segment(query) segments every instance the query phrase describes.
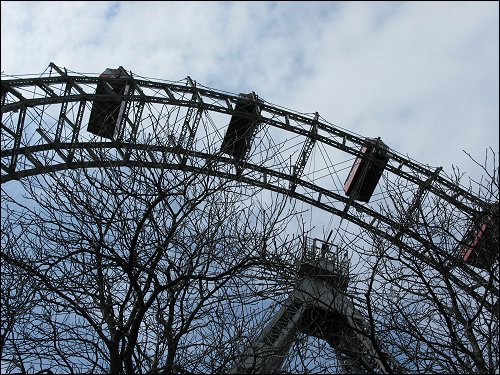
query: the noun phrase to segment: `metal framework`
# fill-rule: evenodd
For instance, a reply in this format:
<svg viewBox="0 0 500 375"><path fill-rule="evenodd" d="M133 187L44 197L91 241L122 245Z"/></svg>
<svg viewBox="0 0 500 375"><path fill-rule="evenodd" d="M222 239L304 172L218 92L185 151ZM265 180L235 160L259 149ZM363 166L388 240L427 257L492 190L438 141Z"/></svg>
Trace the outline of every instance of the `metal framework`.
<svg viewBox="0 0 500 375"><path fill-rule="evenodd" d="M464 219L473 217L489 204L441 174L441 169L425 166L389 148L384 151L389 160L385 168L386 179L381 181L371 202L358 202L344 194L343 184L354 159L362 156L360 149L371 144L369 140L325 121L318 113L304 114L285 109L262 100L259 101L259 125L241 171L241 162L221 152L220 147L230 118L234 113L239 96L202 86L191 79L175 82L148 79L131 75L127 78L110 78L72 73L50 62L49 72L37 77L1 79L1 184L31 176L78 168L102 168L115 166L176 169L231 179L283 194L353 223L359 232L368 231L419 257L423 257L409 242L415 242L432 251L436 247L408 224L415 221L414 210L426 199L439 199L454 207ZM126 105L118 136L108 141L85 130L93 103L97 100L120 101ZM406 181L406 221L396 221L381 213L377 202L391 186L388 182L398 178ZM96 94L96 85L102 81L128 84L133 89L122 95L114 93ZM459 278L451 275L452 280L473 296L478 293ZM475 272L465 268L471 280L482 282ZM485 307L493 311L494 307L485 302Z"/></svg>
<svg viewBox="0 0 500 375"><path fill-rule="evenodd" d="M231 371L233 373L278 373L296 334L300 332L323 339L334 349L344 372L357 374L368 373L388 373L401 370L399 364L381 345L369 339L369 325L352 300L345 293L349 279L349 263L347 250L332 249L334 245L320 240L307 238L303 245L303 255L298 265L298 280L292 292L274 317L266 326L260 335L247 348Z"/></svg>

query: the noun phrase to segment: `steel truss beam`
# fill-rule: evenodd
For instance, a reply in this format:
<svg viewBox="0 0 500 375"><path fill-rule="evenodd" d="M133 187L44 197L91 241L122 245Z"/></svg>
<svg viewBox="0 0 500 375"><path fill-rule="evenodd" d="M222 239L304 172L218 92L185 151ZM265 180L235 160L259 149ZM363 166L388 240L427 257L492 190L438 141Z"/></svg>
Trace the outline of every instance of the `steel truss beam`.
<svg viewBox="0 0 500 375"><path fill-rule="evenodd" d="M318 133L318 127L317 122L319 118L319 115L316 111L314 122L311 126L309 134L304 143L296 165L294 165L292 175L292 180L291 189L295 191L296 185L295 180L300 177L303 171L311 153L317 137Z"/></svg>
<svg viewBox="0 0 500 375"><path fill-rule="evenodd" d="M360 148L368 143L363 138L355 135L311 117L273 106L267 103L259 104L261 111L261 123L306 137L310 143L321 142L355 156L361 156ZM234 110L229 103L237 101L237 96L204 88L161 82L157 82L131 78L129 79L114 79L118 82L125 80L135 86L144 89L159 89L167 93L167 97L162 97L142 95L134 95L126 96L114 95L112 99L130 100L132 102L147 102L151 104L167 104L216 112L226 114L232 114ZM80 101L93 101L96 96L94 92L85 92L80 85L95 85L100 79L95 77L65 75L60 77L53 77L18 79L2 81L2 90L15 91L15 87L37 86L41 84L48 86L68 82L79 93L54 97L50 95L31 99L26 98L3 104L1 110L2 114L19 110L23 107L35 107L50 104ZM437 176L432 184L428 186L428 190L463 211L472 214L477 210L476 206L485 207L488 203L442 176ZM387 154L395 164L400 164L399 168L389 164L386 169L390 172L418 185L425 185L428 178L433 176L433 171L426 166L420 164L391 150ZM189 94L198 100L188 99L180 99ZM301 160L295 170L300 171ZM306 130L317 126L317 131ZM301 126L291 125L292 120ZM307 163L307 151L303 158ZM410 172L403 170L403 164ZM347 142L354 145L350 147ZM311 137L316 137L314 142Z"/></svg>
<svg viewBox="0 0 500 375"><path fill-rule="evenodd" d="M2 118L17 111L17 125L11 128L2 120L2 138L10 139L11 148L1 148L2 164L1 183L39 174L77 168L88 168L114 166L179 169L239 180L245 183L282 193L349 220L360 227L384 238L416 256L423 256L401 240L401 225L378 213L367 205L363 205L333 191L321 187L300 178L314 146L320 143L354 156L361 156L360 148L368 143L365 139L320 120L319 115L309 116L280 108L264 102L259 104L261 111L260 120L261 124L305 138L299 157L288 174L248 162L245 168L255 175L246 174L241 177L212 168L203 168L185 164L188 157L204 162L215 161L234 166L234 160L222 156L200 152L192 149L197 129L203 115L210 112L232 115L238 96L198 86L192 81L187 85L132 78L114 80L128 82L135 89L132 95L108 95L104 99L125 100L129 109L131 105L138 105L133 122L125 115L124 120L132 128L130 139L121 138L116 142L79 142L78 137L82 124L86 103L92 102L96 97L93 88L100 81L98 77L70 75L51 63L60 76L2 80ZM414 207L420 200L422 195L431 193L446 201L470 216L487 203L429 168L395 152L387 151L392 162L386 166L387 171L418 186L418 191L410 208L408 219L413 215ZM181 134L184 148L138 143L136 137L141 121L145 103L169 105L188 108ZM42 144L21 146L27 110L32 107L61 103L55 136L44 134ZM405 228L405 237L414 239L429 250L434 246L417 233ZM28 98L22 95L20 89L36 86L44 92L46 96ZM120 149L121 159L102 159L97 151L107 149ZM73 122L66 115L68 104L79 102L78 112ZM169 163L163 158L160 162L154 154L159 152L163 155L170 154L179 156L179 163ZM62 128L68 124L72 134L70 143L60 142ZM63 162L43 158L43 152L54 151L62 158ZM337 208L335 202L354 208L358 215ZM17 161L20 156L25 157L33 167L18 165ZM149 160L143 160L133 155L139 151L149 155ZM146 94L146 90L166 93L162 97ZM54 85L65 85L63 90L53 89ZM457 279L457 284L467 287L462 281ZM359 215L364 215L365 221Z"/></svg>

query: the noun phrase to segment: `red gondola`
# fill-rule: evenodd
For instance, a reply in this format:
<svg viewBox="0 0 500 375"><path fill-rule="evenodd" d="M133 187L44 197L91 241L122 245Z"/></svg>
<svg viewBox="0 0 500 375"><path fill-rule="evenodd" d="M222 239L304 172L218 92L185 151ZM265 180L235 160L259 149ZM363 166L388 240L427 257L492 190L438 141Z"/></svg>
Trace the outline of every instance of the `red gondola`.
<svg viewBox="0 0 500 375"><path fill-rule="evenodd" d="M464 238L465 243L462 247L461 252L461 256L464 261L472 266L486 270L490 269L493 264L499 255L498 240L498 230L499 226L498 209L498 203L493 205L485 212L476 216L468 232Z"/></svg>
<svg viewBox="0 0 500 375"><path fill-rule="evenodd" d="M351 197L356 200L365 202L369 202L370 199L389 159L386 153L388 147L379 139L369 138L365 140L370 143L361 149L362 156L358 156L352 168L344 185L344 190L347 196Z"/></svg>

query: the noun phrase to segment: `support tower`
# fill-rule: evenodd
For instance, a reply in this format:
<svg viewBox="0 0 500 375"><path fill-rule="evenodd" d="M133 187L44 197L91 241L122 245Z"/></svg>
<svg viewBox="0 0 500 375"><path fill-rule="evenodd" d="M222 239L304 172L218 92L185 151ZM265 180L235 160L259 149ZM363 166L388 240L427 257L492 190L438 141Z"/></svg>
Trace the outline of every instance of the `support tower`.
<svg viewBox="0 0 500 375"><path fill-rule="evenodd" d="M303 255L298 267L298 279L294 289L275 316L266 326L254 342L244 351L237 365L232 369L232 373L278 373L296 334L300 332L323 339L335 350L343 372L348 373L387 373L394 369L396 362L368 337L369 327L365 319L356 308L351 298L345 294L349 280L349 262L346 250L340 250L333 244L317 239L305 238L303 242Z"/></svg>

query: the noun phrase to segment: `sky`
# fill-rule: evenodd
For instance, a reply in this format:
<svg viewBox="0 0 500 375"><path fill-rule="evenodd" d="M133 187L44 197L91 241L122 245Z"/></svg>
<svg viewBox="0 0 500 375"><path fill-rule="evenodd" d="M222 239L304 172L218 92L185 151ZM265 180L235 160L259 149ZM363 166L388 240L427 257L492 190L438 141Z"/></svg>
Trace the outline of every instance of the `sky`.
<svg viewBox="0 0 500 375"><path fill-rule="evenodd" d="M464 151L482 163L488 147L499 153L499 2L331 2L327 1L233 2L155 2L1 1L1 74L19 75L43 73L51 62L75 72L98 74L106 69L121 66L137 75L164 80L177 81L189 76L204 86L237 94L254 91L268 102L303 113L318 113L329 122L349 131L367 137L380 137L392 149L433 168L441 166L446 174L451 175L453 165L476 179L481 172Z"/></svg>
<svg viewBox="0 0 500 375"><path fill-rule="evenodd" d="M488 147L499 150L499 2L491 2L171 2L49 2L1 1L1 69L3 74L41 74L51 62L78 73L101 73L105 68L122 66L140 76L176 81L188 76L205 86L234 93L254 91L268 102L305 113L317 112L330 123L365 137L380 137L392 149L429 166L442 168L450 176L453 164L474 178L479 172L478 167L470 161L464 150L481 162Z"/></svg>

